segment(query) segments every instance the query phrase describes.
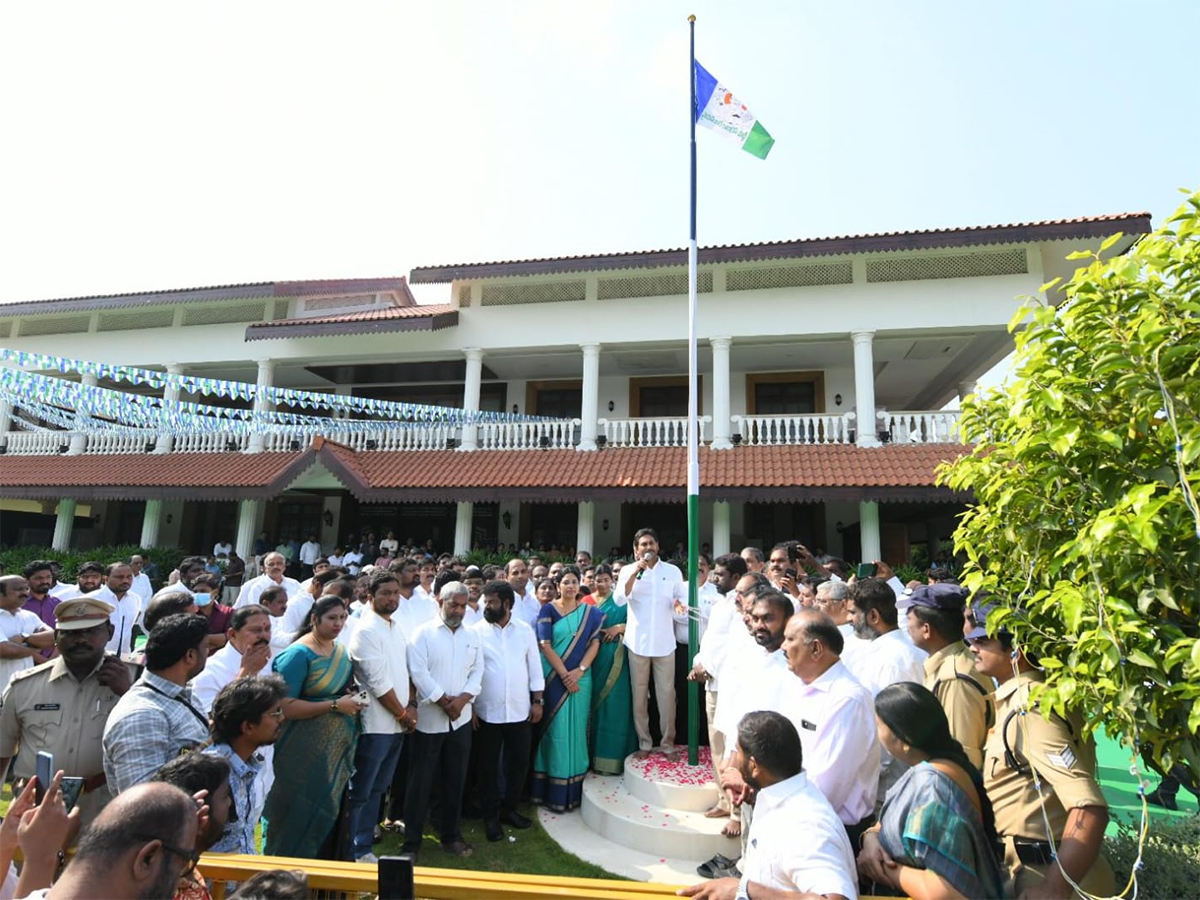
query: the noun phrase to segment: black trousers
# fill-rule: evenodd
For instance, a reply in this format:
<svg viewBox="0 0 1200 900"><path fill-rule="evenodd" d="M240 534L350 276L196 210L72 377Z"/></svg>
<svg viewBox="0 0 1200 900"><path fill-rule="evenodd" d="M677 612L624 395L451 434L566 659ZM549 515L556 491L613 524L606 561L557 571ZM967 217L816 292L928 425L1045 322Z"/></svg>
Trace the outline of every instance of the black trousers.
<svg viewBox="0 0 1200 900"><path fill-rule="evenodd" d="M531 745L532 726L528 721L494 724L481 721L475 737L479 763L479 781L481 789L482 810L485 821L495 821L501 813L516 812L524 784ZM503 755L505 794L500 793L500 768Z"/></svg>
<svg viewBox="0 0 1200 900"><path fill-rule="evenodd" d="M412 748L409 763L409 778L405 793L404 810L405 831L404 852L419 852L434 782L440 787L438 809L434 810L434 818L438 825L442 842L447 843L462 840L460 827L462 796L472 740L472 728L468 722L456 730L431 734L416 731L405 742Z"/></svg>

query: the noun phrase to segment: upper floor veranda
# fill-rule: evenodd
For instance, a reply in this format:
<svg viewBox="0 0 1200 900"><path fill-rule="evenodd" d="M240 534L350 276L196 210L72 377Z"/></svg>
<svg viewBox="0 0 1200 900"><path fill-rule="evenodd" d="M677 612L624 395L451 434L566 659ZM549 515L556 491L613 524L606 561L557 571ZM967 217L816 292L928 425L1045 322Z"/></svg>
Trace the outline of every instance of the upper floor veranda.
<svg viewBox="0 0 1200 900"><path fill-rule="evenodd" d="M0 346L80 359L313 391L541 417L535 421L453 427L395 423L392 427L324 435L361 450L566 448L681 445L686 441L687 271L682 250L413 269L412 283L447 284L447 303L417 305L404 278L272 283L21 303L0 307ZM1025 296L1059 302L1059 290L1041 291L1045 282L1070 276L1072 250L1097 250L1107 236L1125 233L1107 252L1120 253L1150 227L1148 215L1138 214L1054 222L708 248L701 251L698 290L701 441L717 450L747 445L956 441L956 413L942 410L1013 349L1009 324ZM262 436L108 434L85 426L37 431L16 400L16 412L0 402L0 445L13 454L251 451L305 447L314 435L308 428Z"/></svg>

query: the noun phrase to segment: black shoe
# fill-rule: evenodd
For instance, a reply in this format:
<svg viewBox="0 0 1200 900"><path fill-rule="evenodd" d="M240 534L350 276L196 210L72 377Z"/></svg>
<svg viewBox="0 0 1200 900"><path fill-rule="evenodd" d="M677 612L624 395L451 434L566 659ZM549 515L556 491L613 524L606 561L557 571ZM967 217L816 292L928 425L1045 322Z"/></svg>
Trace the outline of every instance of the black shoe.
<svg viewBox="0 0 1200 900"><path fill-rule="evenodd" d="M498 821L494 820L489 820L485 822L485 831L488 842L498 842L504 839L504 834Z"/></svg>
<svg viewBox="0 0 1200 900"><path fill-rule="evenodd" d="M532 824L532 820L516 811L506 813L502 814L500 821L522 830L530 828Z"/></svg>
<svg viewBox="0 0 1200 900"><path fill-rule="evenodd" d="M731 878L740 879L742 875L741 871L735 866L715 869L713 877L718 879Z"/></svg>
<svg viewBox="0 0 1200 900"><path fill-rule="evenodd" d="M1165 808L1173 811L1178 809L1177 803L1174 795L1162 793L1158 788L1156 790L1145 795L1145 799L1147 803Z"/></svg>
<svg viewBox="0 0 1200 900"><path fill-rule="evenodd" d="M709 879L728 876L726 875L717 873L726 872L735 868L738 860L732 860L721 854L716 854L713 858L697 867L696 871L701 877Z"/></svg>

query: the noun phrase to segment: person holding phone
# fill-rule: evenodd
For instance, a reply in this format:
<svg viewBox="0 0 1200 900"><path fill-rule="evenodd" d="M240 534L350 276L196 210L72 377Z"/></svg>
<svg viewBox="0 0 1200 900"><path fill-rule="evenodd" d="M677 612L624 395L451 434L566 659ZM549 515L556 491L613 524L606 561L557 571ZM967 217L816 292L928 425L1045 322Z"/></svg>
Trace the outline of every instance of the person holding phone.
<svg viewBox="0 0 1200 900"><path fill-rule="evenodd" d="M132 683L128 666L104 650L114 631L110 618L114 608L100 599L83 597L62 602L56 608L55 646L59 655L49 664L18 673L4 691L0 708L0 734L5 736L0 748L0 780L6 771L14 751L19 748L15 765L17 779L33 778L39 750L49 753L68 776L83 778L83 793L78 803L84 824L92 822L110 798L103 766L101 740L107 718Z"/></svg>

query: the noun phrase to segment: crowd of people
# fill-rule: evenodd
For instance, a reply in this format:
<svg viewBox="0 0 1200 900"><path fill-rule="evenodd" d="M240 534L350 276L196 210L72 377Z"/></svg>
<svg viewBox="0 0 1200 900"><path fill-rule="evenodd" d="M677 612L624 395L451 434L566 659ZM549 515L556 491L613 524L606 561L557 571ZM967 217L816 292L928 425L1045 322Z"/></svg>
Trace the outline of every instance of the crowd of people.
<svg viewBox="0 0 1200 900"><path fill-rule="evenodd" d="M1076 883L1095 894L1112 890L1112 875L1100 852L1108 809L1095 780L1095 752L1074 716L1041 716L1029 692L1041 674L1007 632L986 627L991 607L936 568L925 583L901 584L884 562L856 574L840 559L814 555L796 541L701 560L694 608L681 566L661 557L657 534L641 528L626 559L597 564L586 551L547 566L532 552L483 569L386 537L371 563L303 545L293 558L268 546L229 578L232 546L185 558L154 593L139 558L80 568L76 585L58 585L54 562L42 559L0 579L0 768L28 786L41 751L62 771L36 807L24 789L0 832L0 864L11 819L39 819L55 850L82 831L74 859L50 886L59 862L34 853L3 896L64 896L99 866L139 847L122 878L163 879L188 898L206 895L194 863L202 851L256 853L278 856L376 861L372 848L388 830L402 833L404 851L418 857L430 829L448 855L471 856L460 825L464 814L479 815L489 842L532 824L520 810L524 798L564 814L580 806L587 773L620 774L628 757L681 756L674 737L687 729L686 683L700 682L706 695L698 723L712 752L714 795L710 810L741 853L719 854L698 868L705 880L683 893L708 899L799 893L855 898L860 890L920 897L1070 896ZM696 623L700 651L689 666L688 631Z"/></svg>

